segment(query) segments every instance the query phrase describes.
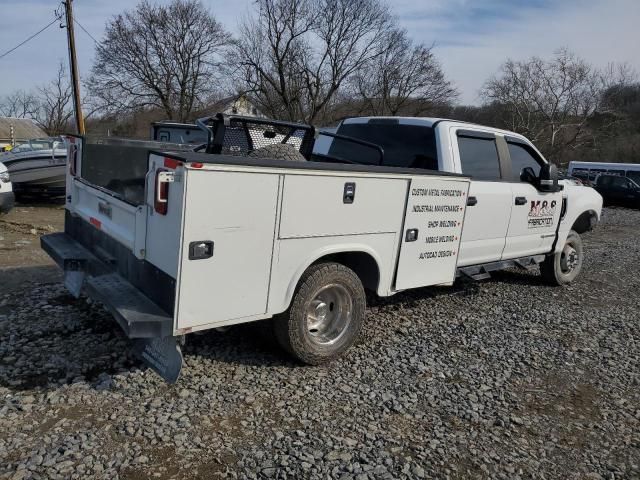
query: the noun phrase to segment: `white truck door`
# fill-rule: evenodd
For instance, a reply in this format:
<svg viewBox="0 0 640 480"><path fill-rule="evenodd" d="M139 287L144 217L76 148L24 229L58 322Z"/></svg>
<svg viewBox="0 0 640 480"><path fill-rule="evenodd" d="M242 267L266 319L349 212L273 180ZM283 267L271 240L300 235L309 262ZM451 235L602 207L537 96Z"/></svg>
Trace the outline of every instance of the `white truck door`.
<svg viewBox="0 0 640 480"><path fill-rule="evenodd" d="M471 177L471 181L463 229L458 266L476 265L500 260L505 244L512 207L512 195L511 184L503 181L495 134L454 127L450 130L454 162L457 163L457 170Z"/></svg>
<svg viewBox="0 0 640 480"><path fill-rule="evenodd" d="M511 166L513 184L511 183L513 202L503 259L517 258L549 252L554 242L562 207L562 192L540 192L532 184L520 181L521 172L524 168L531 167L537 177L543 162L538 153L529 145L515 139L511 141L506 137Z"/></svg>
<svg viewBox="0 0 640 480"><path fill-rule="evenodd" d="M465 213L469 184L468 179L451 179L424 176L413 178L410 182L395 285L396 291L430 285L451 284L455 278L463 222Z"/></svg>
<svg viewBox="0 0 640 480"><path fill-rule="evenodd" d="M267 308L270 271L275 231L276 209L280 175L243 172L232 172L189 169L187 173L181 261L178 283L177 329L185 329L264 314Z"/></svg>

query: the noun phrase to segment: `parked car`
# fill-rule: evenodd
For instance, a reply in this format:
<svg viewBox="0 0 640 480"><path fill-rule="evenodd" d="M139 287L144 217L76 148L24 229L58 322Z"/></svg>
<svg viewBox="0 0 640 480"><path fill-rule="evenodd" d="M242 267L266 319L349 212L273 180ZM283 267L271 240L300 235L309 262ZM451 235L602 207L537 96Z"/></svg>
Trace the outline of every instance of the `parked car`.
<svg viewBox="0 0 640 480"><path fill-rule="evenodd" d="M92 143L81 137L69 137L65 231L41 237L42 247L64 270L64 284L75 297L83 290L108 308L128 336L136 341L139 355L169 382L175 382L183 365L181 348L188 333L273 317L275 336L285 349L306 364L321 364L346 352L365 327L366 289L385 297L404 290L433 285L451 285L459 275L476 280L487 279L492 271L513 267L526 269L539 265L544 280L557 286L573 282L581 271L584 255L581 235L591 229L601 216L602 198L594 189L559 181L557 171L524 136L488 127L441 119L419 118L359 118L345 120L335 133L323 132L333 140L314 150L316 131L313 126L251 118L221 116L198 121L208 139L201 152L166 150L154 142L118 146Z"/></svg>
<svg viewBox="0 0 640 480"><path fill-rule="evenodd" d="M598 162L585 162L573 161L569 163L568 172L569 175L580 178L586 178L593 183L599 174L607 174L621 176L630 178L640 184L640 164L624 163Z"/></svg>
<svg viewBox="0 0 640 480"><path fill-rule="evenodd" d="M635 180L623 176L608 174L601 174L596 179L594 188L602 195L605 204L618 205L632 207L640 207L640 186Z"/></svg>
<svg viewBox="0 0 640 480"><path fill-rule="evenodd" d="M14 195L10 175L5 165L0 162L0 213L7 213L13 208L14 202Z"/></svg>

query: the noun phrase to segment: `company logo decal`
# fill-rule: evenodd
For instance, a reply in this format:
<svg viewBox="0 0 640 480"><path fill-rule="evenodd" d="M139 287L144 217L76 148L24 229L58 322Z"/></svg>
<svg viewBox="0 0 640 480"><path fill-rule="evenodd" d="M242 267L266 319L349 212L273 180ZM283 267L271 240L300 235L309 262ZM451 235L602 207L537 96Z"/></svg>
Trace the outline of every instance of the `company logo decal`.
<svg viewBox="0 0 640 480"><path fill-rule="evenodd" d="M531 202L531 207L528 216L528 228L535 228L548 227L553 225L553 220L558 202L554 200L550 202L548 201L535 200Z"/></svg>

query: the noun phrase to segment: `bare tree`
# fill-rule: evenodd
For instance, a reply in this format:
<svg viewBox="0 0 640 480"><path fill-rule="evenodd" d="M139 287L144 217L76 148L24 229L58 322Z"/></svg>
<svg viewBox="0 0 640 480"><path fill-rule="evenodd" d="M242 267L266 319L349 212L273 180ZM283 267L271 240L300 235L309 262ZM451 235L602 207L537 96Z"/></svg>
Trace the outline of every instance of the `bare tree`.
<svg viewBox="0 0 640 480"><path fill-rule="evenodd" d="M364 112L371 115L396 115L403 113L416 117L435 105L449 105L457 96L457 92L453 85L446 77L431 48L421 44L415 46L404 30L396 29L387 36L387 48L383 54L373 59L357 71L353 80L355 97L363 102Z"/></svg>
<svg viewBox="0 0 640 480"><path fill-rule="evenodd" d="M18 90L6 96L0 100L0 115L7 117L26 118L34 118L38 109L38 102L36 97L33 93L22 90Z"/></svg>
<svg viewBox="0 0 640 480"><path fill-rule="evenodd" d="M230 41L230 36L199 0L173 0L167 5L153 5L145 0L134 9L117 16L107 24L104 38L96 48L96 60L89 83L90 91L107 111L148 107L158 107L163 109L168 118L185 122L192 111L200 106L202 100L208 97L215 86L222 50Z"/></svg>
<svg viewBox="0 0 640 480"><path fill-rule="evenodd" d="M386 48L382 40L394 25L389 10L380 0L257 0L260 13L247 19L241 26L239 39L235 44L231 63L239 66L236 71L246 91L252 93L262 111L273 117L299 121L316 122L322 116L346 81L368 62L383 54Z"/></svg>
<svg viewBox="0 0 640 480"><path fill-rule="evenodd" d="M560 49L550 61L535 57L525 61L509 60L502 65L499 74L486 82L481 93L487 104L497 104L496 111L503 111L502 122L506 128L522 133L538 144L548 157L555 159L566 149L575 149L594 141L594 136L609 129L613 123L599 125L598 131L588 128L593 119L610 111L604 100L604 93L614 85L627 80L621 76L624 69L619 71L612 67L600 71L565 49ZM615 122L616 118L612 115L609 122Z"/></svg>
<svg viewBox="0 0 640 480"><path fill-rule="evenodd" d="M58 135L67 129L69 122L73 115L72 91L64 65L60 62L56 77L47 84L30 91L19 90L5 97L0 103L0 115L32 119L50 135Z"/></svg>
<svg viewBox="0 0 640 480"><path fill-rule="evenodd" d="M72 87L66 74L66 68L61 62L58 68L57 75L51 82L37 89L37 102L38 106L35 116L36 120L49 135L58 135L69 129L69 123L74 114L73 105L73 96Z"/></svg>

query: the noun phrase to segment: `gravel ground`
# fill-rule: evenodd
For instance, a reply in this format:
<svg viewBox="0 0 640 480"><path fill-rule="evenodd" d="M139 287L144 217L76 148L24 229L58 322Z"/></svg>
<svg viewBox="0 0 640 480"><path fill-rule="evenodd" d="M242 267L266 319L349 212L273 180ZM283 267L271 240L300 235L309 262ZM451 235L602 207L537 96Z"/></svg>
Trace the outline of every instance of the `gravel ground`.
<svg viewBox="0 0 640 480"><path fill-rule="evenodd" d="M591 479L640 478L640 365L639 278L638 211L606 209L604 223L584 238L588 258L580 281L565 289L543 286L536 272L504 272L483 283L463 283L451 289L422 289L382 300L371 298L364 338L346 358L324 367L300 367L283 354L268 334L267 321L189 337L185 349L186 367L178 384L170 387L132 357L129 344L105 311L84 299L72 300L58 281L44 280L0 293L0 478L212 479L217 478L536 478ZM1 283L16 273L0 271Z"/></svg>

